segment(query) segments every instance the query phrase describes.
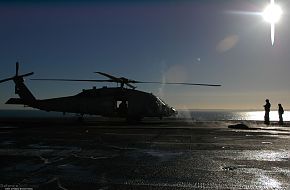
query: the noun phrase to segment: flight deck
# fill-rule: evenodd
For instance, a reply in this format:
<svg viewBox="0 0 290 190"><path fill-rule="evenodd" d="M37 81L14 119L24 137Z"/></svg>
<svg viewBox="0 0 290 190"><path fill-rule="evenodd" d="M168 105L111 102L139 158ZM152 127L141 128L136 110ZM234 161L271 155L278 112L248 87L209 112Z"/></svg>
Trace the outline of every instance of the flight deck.
<svg viewBox="0 0 290 190"><path fill-rule="evenodd" d="M124 121L90 120L79 123L68 118L64 119L40 118L34 120L28 118L2 119L0 121L0 155L1 159L0 172L0 189L24 188L29 189L176 189L290 189L290 130L289 123L283 127L275 126L266 126L261 123L252 121L246 123L251 129L246 130L240 129L229 129L228 125L238 123L234 121L197 122L178 120L169 120L159 121L150 120L137 124L127 125Z"/></svg>

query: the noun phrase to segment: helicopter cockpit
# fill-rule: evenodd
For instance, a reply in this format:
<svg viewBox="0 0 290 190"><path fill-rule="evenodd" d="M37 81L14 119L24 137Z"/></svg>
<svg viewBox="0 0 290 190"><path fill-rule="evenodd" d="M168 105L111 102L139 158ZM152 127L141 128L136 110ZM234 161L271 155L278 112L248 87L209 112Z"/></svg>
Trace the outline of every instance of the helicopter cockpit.
<svg viewBox="0 0 290 190"><path fill-rule="evenodd" d="M168 106L162 99L156 96L156 99L157 103L159 106L161 115L166 117L169 116L173 116L177 115L178 112L172 107Z"/></svg>

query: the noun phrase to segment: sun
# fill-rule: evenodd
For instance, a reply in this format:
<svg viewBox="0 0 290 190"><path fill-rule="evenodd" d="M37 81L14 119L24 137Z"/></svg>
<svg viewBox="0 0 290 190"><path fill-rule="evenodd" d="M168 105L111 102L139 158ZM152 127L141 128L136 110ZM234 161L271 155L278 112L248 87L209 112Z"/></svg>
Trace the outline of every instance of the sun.
<svg viewBox="0 0 290 190"><path fill-rule="evenodd" d="M272 46L274 45L275 31L275 25L280 19L282 15L282 11L281 7L276 4L275 4L274 0L271 0L269 5L266 7L262 13L262 15L265 21L269 22L271 26L271 40Z"/></svg>
<svg viewBox="0 0 290 190"><path fill-rule="evenodd" d="M269 23L273 24L277 23L280 19L282 15L282 10L280 6L272 2L270 2L272 3L268 5L265 9L262 14L265 21L269 22Z"/></svg>

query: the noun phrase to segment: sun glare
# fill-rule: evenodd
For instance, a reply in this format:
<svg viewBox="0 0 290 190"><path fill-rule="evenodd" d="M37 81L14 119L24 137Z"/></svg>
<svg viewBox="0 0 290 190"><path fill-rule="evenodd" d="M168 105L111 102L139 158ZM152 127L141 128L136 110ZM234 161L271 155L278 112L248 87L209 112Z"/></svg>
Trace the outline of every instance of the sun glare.
<svg viewBox="0 0 290 190"><path fill-rule="evenodd" d="M270 3L265 9L262 13L262 15L265 21L269 22L271 26L271 40L272 46L274 45L275 33L275 25L280 19L282 15L282 11L281 7L276 4L274 0L271 0Z"/></svg>
<svg viewBox="0 0 290 190"><path fill-rule="evenodd" d="M262 14L264 19L266 19L264 20L270 23L273 24L277 23L280 19L282 15L282 11L281 7L273 3L272 3L268 5L265 9Z"/></svg>

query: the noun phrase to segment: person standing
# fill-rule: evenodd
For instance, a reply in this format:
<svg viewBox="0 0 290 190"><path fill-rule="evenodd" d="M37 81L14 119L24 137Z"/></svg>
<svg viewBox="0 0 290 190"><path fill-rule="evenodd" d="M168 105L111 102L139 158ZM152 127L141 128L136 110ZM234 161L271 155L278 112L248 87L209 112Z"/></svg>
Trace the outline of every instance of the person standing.
<svg viewBox="0 0 290 190"><path fill-rule="evenodd" d="M265 113L264 120L264 124L269 125L270 124L269 115L271 104L270 105L269 99L264 100L266 101L266 104L264 106Z"/></svg>
<svg viewBox="0 0 290 190"><path fill-rule="evenodd" d="M283 116L282 115L284 114L284 110L281 104L278 104L278 108L279 120L278 124L281 125L283 125Z"/></svg>

